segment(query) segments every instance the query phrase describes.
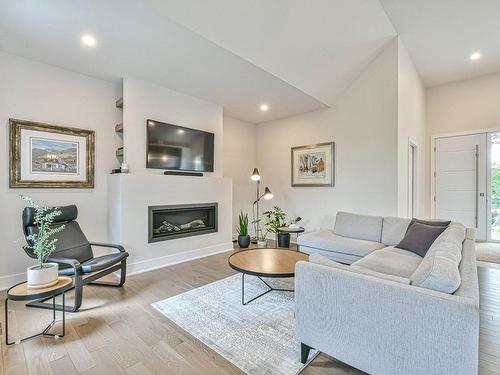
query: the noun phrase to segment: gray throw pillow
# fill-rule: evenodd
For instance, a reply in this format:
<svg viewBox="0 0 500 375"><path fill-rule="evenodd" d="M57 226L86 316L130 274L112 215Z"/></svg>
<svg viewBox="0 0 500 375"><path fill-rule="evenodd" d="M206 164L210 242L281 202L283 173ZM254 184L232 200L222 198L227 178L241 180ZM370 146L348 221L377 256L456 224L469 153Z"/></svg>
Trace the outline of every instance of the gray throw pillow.
<svg viewBox="0 0 500 375"><path fill-rule="evenodd" d="M407 230L414 224L416 223L423 224L431 226L437 226L442 227L440 226L448 227L452 221L427 220L423 220L414 218L412 218L407 228Z"/></svg>
<svg viewBox="0 0 500 375"><path fill-rule="evenodd" d="M415 222L409 226L405 235L399 244L395 246L395 247L409 251L421 256L424 257L430 247L436 239L448 226L439 226L423 224Z"/></svg>

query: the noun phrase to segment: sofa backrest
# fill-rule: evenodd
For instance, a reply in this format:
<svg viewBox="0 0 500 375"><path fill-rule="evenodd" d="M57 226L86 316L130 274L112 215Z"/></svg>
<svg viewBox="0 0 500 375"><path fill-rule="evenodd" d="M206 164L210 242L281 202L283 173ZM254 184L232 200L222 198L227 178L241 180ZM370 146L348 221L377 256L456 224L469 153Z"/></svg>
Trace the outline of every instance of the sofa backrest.
<svg viewBox="0 0 500 375"><path fill-rule="evenodd" d="M400 243L406 233L409 224L411 220L410 218L394 217L384 217L383 220L382 233L382 237L381 241L384 245L389 246L394 246Z"/></svg>
<svg viewBox="0 0 500 375"><path fill-rule="evenodd" d="M466 232L465 228L462 224L456 223L451 223L445 231L436 239L427 252L421 263L415 271L410 277L411 283L413 285L446 293L453 293L460 287L461 281L459 266L462 259L462 248Z"/></svg>
<svg viewBox="0 0 500 375"><path fill-rule="evenodd" d="M383 217L378 216L362 215L340 211L337 212L334 230L334 233L341 236L370 241L381 242Z"/></svg>

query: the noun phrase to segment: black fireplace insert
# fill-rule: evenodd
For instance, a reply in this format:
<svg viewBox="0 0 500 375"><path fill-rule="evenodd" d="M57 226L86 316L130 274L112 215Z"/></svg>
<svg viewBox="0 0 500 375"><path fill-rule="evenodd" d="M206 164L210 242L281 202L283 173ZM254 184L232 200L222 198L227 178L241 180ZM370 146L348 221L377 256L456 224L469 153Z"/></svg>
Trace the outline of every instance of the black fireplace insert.
<svg viewBox="0 0 500 375"><path fill-rule="evenodd" d="M218 203L208 203L204 204L190 204L157 206L149 206L149 226L148 241L149 243L185 237L217 232L218 228L218 215L217 211L218 207Z"/></svg>

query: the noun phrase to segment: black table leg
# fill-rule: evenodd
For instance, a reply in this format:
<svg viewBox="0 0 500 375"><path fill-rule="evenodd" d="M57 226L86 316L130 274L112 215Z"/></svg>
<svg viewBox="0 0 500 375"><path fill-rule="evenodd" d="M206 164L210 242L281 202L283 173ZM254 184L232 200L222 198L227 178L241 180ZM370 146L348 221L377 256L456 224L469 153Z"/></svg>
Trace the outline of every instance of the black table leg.
<svg viewBox="0 0 500 375"><path fill-rule="evenodd" d="M52 300L53 319L45 329L41 332L18 340L13 342L9 342L8 323L8 302L9 298L6 298L5 303L5 339L7 345L19 344L30 339L40 336L44 335L45 336L50 336L56 338L64 337L65 333L65 309L64 311L65 303L65 294L66 293L62 292L62 304L63 308L62 313L62 335L58 334L48 333L49 330L55 325L56 321L56 305L55 300L56 296L52 296Z"/></svg>
<svg viewBox="0 0 500 375"><path fill-rule="evenodd" d="M257 276L256 277L264 283L268 288L268 290L249 300L245 302L245 293L244 288L245 284L244 279L246 274L242 273L242 305L246 305L251 302L263 296L272 291L274 291L294 292L294 290L293 289L289 289L275 288L270 285L264 280L261 277Z"/></svg>

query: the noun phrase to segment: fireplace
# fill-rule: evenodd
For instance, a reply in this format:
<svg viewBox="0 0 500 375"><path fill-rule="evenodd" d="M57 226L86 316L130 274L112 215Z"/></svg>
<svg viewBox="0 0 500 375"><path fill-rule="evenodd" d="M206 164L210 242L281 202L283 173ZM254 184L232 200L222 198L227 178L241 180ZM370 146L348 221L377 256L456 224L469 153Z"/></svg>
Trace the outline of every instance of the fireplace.
<svg viewBox="0 0 500 375"><path fill-rule="evenodd" d="M206 204L194 204L159 206L149 206L149 228L148 241L149 243L210 233L218 232L218 215L217 211L218 203L208 203Z"/></svg>

